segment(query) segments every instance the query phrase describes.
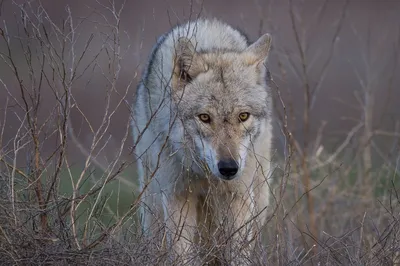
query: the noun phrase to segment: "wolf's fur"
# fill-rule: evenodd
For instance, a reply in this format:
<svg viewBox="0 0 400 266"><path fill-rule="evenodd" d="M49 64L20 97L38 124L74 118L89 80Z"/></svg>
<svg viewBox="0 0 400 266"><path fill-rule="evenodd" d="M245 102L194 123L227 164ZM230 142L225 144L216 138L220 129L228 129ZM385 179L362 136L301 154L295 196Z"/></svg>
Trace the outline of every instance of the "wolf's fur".
<svg viewBox="0 0 400 266"><path fill-rule="evenodd" d="M143 191L141 216L144 230L148 232L160 229L159 225L165 225L168 238L180 255L194 245L226 244L227 249L251 241L257 229L264 223L270 190L267 181L270 170L270 154L272 133L271 124L271 99L268 85L269 73L265 66L272 38L267 34L251 45L241 33L230 26L217 20L200 19L176 27L158 40L145 73L137 91L133 114L133 133L141 187ZM228 232L231 242L223 241L220 232Z"/></svg>

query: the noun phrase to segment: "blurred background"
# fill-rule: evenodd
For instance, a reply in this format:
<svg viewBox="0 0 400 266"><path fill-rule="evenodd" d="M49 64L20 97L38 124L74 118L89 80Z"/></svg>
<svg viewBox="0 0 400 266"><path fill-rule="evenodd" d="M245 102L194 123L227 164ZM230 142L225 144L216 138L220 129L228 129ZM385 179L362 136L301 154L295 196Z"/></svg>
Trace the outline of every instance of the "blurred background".
<svg viewBox="0 0 400 266"><path fill-rule="evenodd" d="M215 17L227 22L247 33L250 40L254 41L261 33L270 32L273 37L273 48L269 62L269 67L286 103L290 104L292 109L290 125L296 138L302 143L304 136L304 83L306 79L309 84L310 90L314 90L310 112L310 121L309 138L314 139L323 122L327 124L323 131L324 148L334 150L363 116L366 91L373 91L372 128L393 131L400 114L400 78L398 65L400 41L400 21L398 15L400 11L400 3L396 1L365 0L361 1L319 1L315 0L293 1L294 22L291 18L289 1L175 1L116 1L114 6L120 7L125 3L120 20L121 42L125 49L121 64L119 83L122 89L130 82L129 97L134 94L135 88L154 44L158 37L168 31L172 26L198 16ZM57 1L43 0L42 4L48 14L55 23L61 24L67 17L66 7L69 7L78 27L79 36L76 49L82 50L91 33L97 34L100 30L100 11L113 20L96 1L87 0L77 1L61 0ZM89 84L79 80L73 87L75 97L87 119L97 126L101 119L97 111L104 103L105 87L100 79L93 78ZM25 1L11 1L3 0L1 8L1 17L11 35L17 35L15 19L20 14L14 2L20 4ZM129 113L128 107L124 106L117 110L108 132L117 144L122 137ZM81 125L81 116L72 112L71 119L80 141L88 145L91 138L87 128ZM4 141L11 139L19 122L9 118L5 133ZM2 62L1 67L2 78L7 85L15 82L7 67ZM294 28L304 53L307 77L305 77L302 62ZM41 108L44 114L53 107L53 103L43 100ZM22 52L16 42L12 48L15 55L23 61ZM0 91L0 105L4 107L7 94L3 87ZM71 147L69 153L74 158L80 158L80 151ZM380 145L393 145L388 138L378 139ZM282 141L278 137L276 149L283 150ZM94 47L100 46L102 42L95 38ZM9 89L13 92L14 88L10 84ZM131 98L127 98L128 105ZM107 64L105 59L102 63Z"/></svg>

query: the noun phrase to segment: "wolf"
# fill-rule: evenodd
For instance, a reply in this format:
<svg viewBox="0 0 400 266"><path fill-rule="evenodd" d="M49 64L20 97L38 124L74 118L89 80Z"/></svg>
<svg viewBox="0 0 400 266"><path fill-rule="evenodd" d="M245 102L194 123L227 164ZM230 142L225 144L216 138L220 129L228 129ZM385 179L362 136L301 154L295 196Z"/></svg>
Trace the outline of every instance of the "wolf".
<svg viewBox="0 0 400 266"><path fill-rule="evenodd" d="M162 227L166 234L168 242L178 255L184 255L194 247L223 247L225 251L219 254L227 260L235 261L234 257L248 251L266 219L270 193L268 181L271 171L271 150L272 128L271 118L272 104L269 82L272 78L266 64L271 45L271 35L265 34L252 44L242 32L217 19L199 18L177 26L159 38L152 52L146 69L138 86L132 110L132 125L134 148L140 182L141 209L140 213L143 232L157 234ZM242 261L236 264L247 264Z"/></svg>

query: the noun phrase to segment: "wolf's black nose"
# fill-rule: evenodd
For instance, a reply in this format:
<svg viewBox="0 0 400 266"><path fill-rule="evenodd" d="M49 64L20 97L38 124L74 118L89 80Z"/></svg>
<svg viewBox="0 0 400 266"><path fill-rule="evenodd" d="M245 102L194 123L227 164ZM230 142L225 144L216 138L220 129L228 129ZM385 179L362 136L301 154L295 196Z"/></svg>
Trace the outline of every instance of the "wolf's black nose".
<svg viewBox="0 0 400 266"><path fill-rule="evenodd" d="M219 161L218 166L219 172L228 180L230 180L238 171L238 165L236 161L232 159L228 159L230 160L223 160Z"/></svg>

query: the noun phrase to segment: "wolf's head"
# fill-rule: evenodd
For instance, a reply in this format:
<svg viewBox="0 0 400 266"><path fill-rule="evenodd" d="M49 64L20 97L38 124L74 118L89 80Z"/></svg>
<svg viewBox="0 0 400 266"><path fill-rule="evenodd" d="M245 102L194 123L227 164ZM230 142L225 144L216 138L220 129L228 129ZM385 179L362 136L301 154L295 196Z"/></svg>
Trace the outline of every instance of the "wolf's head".
<svg viewBox="0 0 400 266"><path fill-rule="evenodd" d="M194 44L186 38L181 38L177 41L174 62L174 69L171 84L173 95L173 100L177 107L178 115L185 132L186 144L191 146L193 159L205 163L214 175L226 180L231 180L240 175L245 165L247 156L254 148L253 144L257 142L257 139L265 128L269 118L270 102L269 90L266 82L268 73L265 65L271 44L271 35L265 34L243 51L217 49L210 51L197 51Z"/></svg>

